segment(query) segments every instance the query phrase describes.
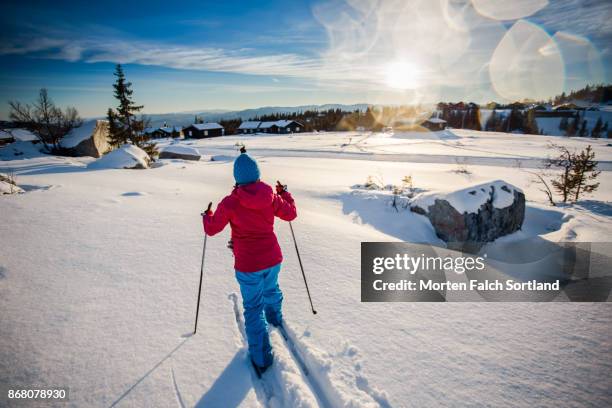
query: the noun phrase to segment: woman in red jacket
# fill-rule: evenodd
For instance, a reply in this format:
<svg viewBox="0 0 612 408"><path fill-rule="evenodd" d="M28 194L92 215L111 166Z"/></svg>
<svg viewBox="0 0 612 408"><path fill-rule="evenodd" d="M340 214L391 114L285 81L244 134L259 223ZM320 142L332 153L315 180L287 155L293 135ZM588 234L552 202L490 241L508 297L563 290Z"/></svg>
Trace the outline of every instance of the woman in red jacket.
<svg viewBox="0 0 612 408"><path fill-rule="evenodd" d="M282 325L282 313L281 309L283 296L278 284L278 276L282 260L282 253L273 229L275 216L287 221L295 219L297 215L296 209L292 195L278 182L275 195L271 186L260 180L260 172L256 161L243 151L234 162L234 176L236 184L231 194L225 197L219 204L216 211L207 210L203 219L205 233L211 236L217 234L230 224L235 260L235 274L240 286L244 310L245 325L251 359L257 370L262 374L274 361L267 328L267 323L277 326Z"/></svg>

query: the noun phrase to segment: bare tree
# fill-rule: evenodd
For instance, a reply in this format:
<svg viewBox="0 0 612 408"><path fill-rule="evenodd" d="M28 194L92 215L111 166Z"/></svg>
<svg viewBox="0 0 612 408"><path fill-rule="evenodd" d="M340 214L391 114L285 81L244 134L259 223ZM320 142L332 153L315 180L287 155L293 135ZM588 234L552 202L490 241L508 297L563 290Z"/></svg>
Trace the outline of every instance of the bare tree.
<svg viewBox="0 0 612 408"><path fill-rule="evenodd" d="M47 90L43 88L40 90L38 99L32 105L14 101L9 101L10 111L10 119L35 134L43 143L47 149L52 145L52 151L57 152L61 150L60 143L61 139L65 136L73 129L82 125L82 121L75 107L68 107L63 110L56 106L48 94Z"/></svg>

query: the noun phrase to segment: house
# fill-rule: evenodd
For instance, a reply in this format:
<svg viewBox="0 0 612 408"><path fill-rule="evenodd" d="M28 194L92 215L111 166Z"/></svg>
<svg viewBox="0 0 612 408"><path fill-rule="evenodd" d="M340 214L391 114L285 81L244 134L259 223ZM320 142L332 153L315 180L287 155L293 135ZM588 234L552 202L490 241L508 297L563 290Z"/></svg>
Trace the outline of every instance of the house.
<svg viewBox="0 0 612 408"><path fill-rule="evenodd" d="M261 122L258 128L260 132L269 133L279 133L278 127L275 121L270 121L266 122Z"/></svg>
<svg viewBox="0 0 612 408"><path fill-rule="evenodd" d="M243 124L245 125L245 130L240 133L253 133L257 132L270 133L283 134L294 133L298 133L303 131L304 127L301 123L293 120L277 120L279 121L255 122L244 122L239 129L242 128Z"/></svg>
<svg viewBox="0 0 612 408"><path fill-rule="evenodd" d="M444 130L446 127L447 121L444 120L439 118L434 117L426 120L423 124L424 127L430 130L435 131Z"/></svg>
<svg viewBox="0 0 612 408"><path fill-rule="evenodd" d="M258 130L259 126L261 122L257 121L244 121L246 122L242 122L238 128L238 133L243 134L256 133Z"/></svg>
<svg viewBox="0 0 612 408"><path fill-rule="evenodd" d="M182 128L178 127L167 126L163 126L158 128L149 128L145 129L145 134L154 139L159 138L169 138L167 137L177 138L181 136Z"/></svg>
<svg viewBox="0 0 612 408"><path fill-rule="evenodd" d="M193 124L183 129L183 134L185 138L197 138L195 139L224 136L224 128L220 124L212 122L214 123L209 123Z"/></svg>
<svg viewBox="0 0 612 408"><path fill-rule="evenodd" d="M177 138L181 136L182 129L181 127L171 126L163 126L165 127L161 127L157 130L160 132L162 138L164 137L168 137Z"/></svg>
<svg viewBox="0 0 612 408"><path fill-rule="evenodd" d="M276 122L276 124L278 133L298 133L302 131L303 131L304 127L302 124L296 121L292 120L280 120Z"/></svg>

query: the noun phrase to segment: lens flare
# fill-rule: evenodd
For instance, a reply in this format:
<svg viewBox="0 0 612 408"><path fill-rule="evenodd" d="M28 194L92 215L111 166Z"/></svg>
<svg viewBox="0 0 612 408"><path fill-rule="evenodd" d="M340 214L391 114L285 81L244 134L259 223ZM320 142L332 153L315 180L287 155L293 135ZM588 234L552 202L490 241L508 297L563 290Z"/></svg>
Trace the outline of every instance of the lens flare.
<svg viewBox="0 0 612 408"><path fill-rule="evenodd" d="M499 43L492 56L489 66L491 84L498 95L512 101L530 98L538 100L545 99L552 95L560 94L563 89L565 73L563 59L555 41L540 27L525 20L519 20L508 31Z"/></svg>
<svg viewBox="0 0 612 408"><path fill-rule="evenodd" d="M409 89L414 89L418 87L419 83L420 72L416 66L412 63L403 61L397 61L391 63L385 67L385 82L389 87L402 90Z"/></svg>

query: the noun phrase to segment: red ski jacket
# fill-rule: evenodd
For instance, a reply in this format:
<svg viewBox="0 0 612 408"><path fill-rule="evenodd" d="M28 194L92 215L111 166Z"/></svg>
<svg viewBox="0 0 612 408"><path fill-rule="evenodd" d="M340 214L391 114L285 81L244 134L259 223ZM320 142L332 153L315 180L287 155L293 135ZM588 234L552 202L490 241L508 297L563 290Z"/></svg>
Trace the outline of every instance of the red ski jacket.
<svg viewBox="0 0 612 408"><path fill-rule="evenodd" d="M235 259L234 268L241 272L254 272L274 266L282 261L282 253L273 229L275 216L286 221L291 221L297 217L297 211L291 194L285 191L280 194L275 194L271 186L261 181L237 187L220 202L215 212L209 210L203 217L204 232L212 236L222 231L229 222L231 226L231 234Z"/></svg>

